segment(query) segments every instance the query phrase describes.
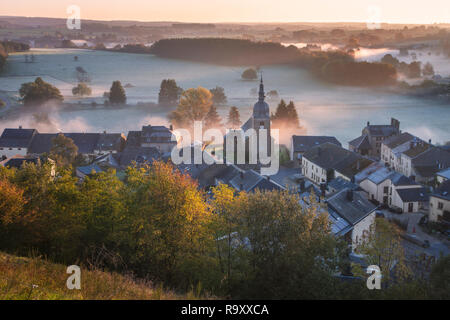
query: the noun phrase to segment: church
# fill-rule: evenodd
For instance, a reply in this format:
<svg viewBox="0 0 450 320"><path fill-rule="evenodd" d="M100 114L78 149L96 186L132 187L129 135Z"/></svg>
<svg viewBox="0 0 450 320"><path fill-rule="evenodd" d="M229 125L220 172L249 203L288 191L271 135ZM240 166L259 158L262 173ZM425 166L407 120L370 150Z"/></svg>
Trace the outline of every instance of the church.
<svg viewBox="0 0 450 320"><path fill-rule="evenodd" d="M260 147L259 134L261 129L265 129L267 134L267 156L270 157L271 155L271 143L272 145L271 131L270 133L271 128L270 109L268 104L265 100L265 96L264 85L262 75L261 78L259 92L259 96L258 101L254 104L252 116L242 125L240 130L231 130L225 137L225 146L226 144L226 138L231 134L240 131L245 134L249 132L250 129L254 129L256 133L257 139L257 151L258 153L257 164L260 164L259 153ZM245 164L255 164L250 162L248 155L249 153L250 140L247 135L245 138ZM238 150L237 143L237 139L235 138L235 149L233 150ZM237 156L235 155L233 163L237 163ZM224 155L225 157L225 150Z"/></svg>

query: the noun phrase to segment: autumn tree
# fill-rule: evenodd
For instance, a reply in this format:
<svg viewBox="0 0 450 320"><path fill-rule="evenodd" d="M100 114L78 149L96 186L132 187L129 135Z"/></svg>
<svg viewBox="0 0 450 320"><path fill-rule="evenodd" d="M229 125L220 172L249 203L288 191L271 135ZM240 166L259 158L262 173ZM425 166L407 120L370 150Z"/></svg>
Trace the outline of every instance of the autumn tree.
<svg viewBox="0 0 450 320"><path fill-rule="evenodd" d="M435 74L433 66L432 67L431 63L427 62L424 66L422 72L424 76L433 76Z"/></svg>
<svg viewBox="0 0 450 320"><path fill-rule="evenodd" d="M379 266L382 273L382 285L388 287L396 281L400 282L406 279L411 273L410 269L406 266L405 253L401 241L399 228L394 224L382 218L377 218L374 225L371 226L371 231L365 234L357 245L355 251L356 253L364 255L368 265L375 265ZM353 265L353 272L359 276L366 277L365 271L358 265Z"/></svg>
<svg viewBox="0 0 450 320"><path fill-rule="evenodd" d="M210 91L202 87L192 88L187 90L182 93L179 104L176 110L172 112L169 116L170 121L175 127L184 128L192 128L194 121L203 121L205 117L210 110L213 104L212 99L212 95Z"/></svg>
<svg viewBox="0 0 450 320"><path fill-rule="evenodd" d="M78 147L74 144L73 140L67 137L62 134L58 134L55 138L52 139L52 146L50 150L50 157L54 159L58 164L63 165L68 165L73 163L78 153Z"/></svg>
<svg viewBox="0 0 450 320"><path fill-rule="evenodd" d="M297 195L282 191L275 191L269 192L257 191L247 195L246 200L242 201L239 207L239 222L242 227L238 229L237 244L241 250L239 272L233 280L232 296L242 298L299 299L308 297L311 299L332 296L334 280L332 276L336 271L339 264L340 248L335 237L331 234L330 223L326 212L322 204L317 203L314 196L310 197L308 206L302 206Z"/></svg>
<svg viewBox="0 0 450 320"><path fill-rule="evenodd" d="M227 125L231 128L234 129L240 128L241 124L239 110L238 111L237 107L233 106L234 107L231 107L229 112Z"/></svg>
<svg viewBox="0 0 450 320"><path fill-rule="evenodd" d="M129 225L124 231L124 236L128 241L129 250L123 251L129 254L126 260L131 263L138 274L147 275L176 287L187 289L189 285L195 285L201 281L204 286L210 285L217 274L217 264L213 254L214 250L214 238L210 227L214 217L208 208L203 195L188 175L183 175L169 164L154 162L151 166L139 169L131 167L127 170L127 180L128 188L126 197Z"/></svg>
<svg viewBox="0 0 450 320"><path fill-rule="evenodd" d="M51 101L58 102L58 103L63 101L63 98L58 88L42 80L39 76L34 82L25 83L20 87L19 93L24 105L41 105L47 102Z"/></svg>
<svg viewBox="0 0 450 320"><path fill-rule="evenodd" d="M114 81L110 89L109 96L109 102L112 104L125 104L126 102L126 94L124 89L120 81Z"/></svg>

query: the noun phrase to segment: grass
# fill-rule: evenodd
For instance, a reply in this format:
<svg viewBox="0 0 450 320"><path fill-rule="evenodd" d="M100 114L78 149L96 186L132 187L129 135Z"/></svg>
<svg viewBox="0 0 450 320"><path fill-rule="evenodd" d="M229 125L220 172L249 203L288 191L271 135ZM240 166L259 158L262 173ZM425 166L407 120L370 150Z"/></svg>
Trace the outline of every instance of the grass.
<svg viewBox="0 0 450 320"><path fill-rule="evenodd" d="M69 290L66 286L67 278L71 275L66 273L67 266L52 263L39 257L27 258L14 256L0 252L0 300L124 300L128 299L153 300L195 299L199 296L192 291L184 295L179 295L160 286L153 286L152 283L140 280L136 280L129 276L95 270L86 270L81 267L81 290Z"/></svg>

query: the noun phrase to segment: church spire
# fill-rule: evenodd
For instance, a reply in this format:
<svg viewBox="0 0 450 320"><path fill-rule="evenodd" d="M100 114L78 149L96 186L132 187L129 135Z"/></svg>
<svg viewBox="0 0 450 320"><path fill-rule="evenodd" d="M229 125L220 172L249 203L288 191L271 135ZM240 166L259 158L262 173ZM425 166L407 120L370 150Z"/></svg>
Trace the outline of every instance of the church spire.
<svg viewBox="0 0 450 320"><path fill-rule="evenodd" d="M265 97L264 87L262 73L261 75L261 79L259 93L259 101L264 101Z"/></svg>

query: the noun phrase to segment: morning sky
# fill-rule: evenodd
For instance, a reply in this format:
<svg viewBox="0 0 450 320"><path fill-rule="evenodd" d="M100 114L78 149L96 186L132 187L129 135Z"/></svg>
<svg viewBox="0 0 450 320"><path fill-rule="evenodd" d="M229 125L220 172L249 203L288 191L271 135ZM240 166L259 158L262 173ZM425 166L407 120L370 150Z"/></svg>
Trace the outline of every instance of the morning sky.
<svg viewBox="0 0 450 320"><path fill-rule="evenodd" d="M296 0L38 0L1 0L0 15L46 17L67 17L66 8L70 5L78 5L81 9L82 18L88 19L109 20L173 21L192 22L333 22L365 22L374 18L374 11L369 8L376 6L380 14L379 18L382 22L399 23L450 23L450 0Z"/></svg>

